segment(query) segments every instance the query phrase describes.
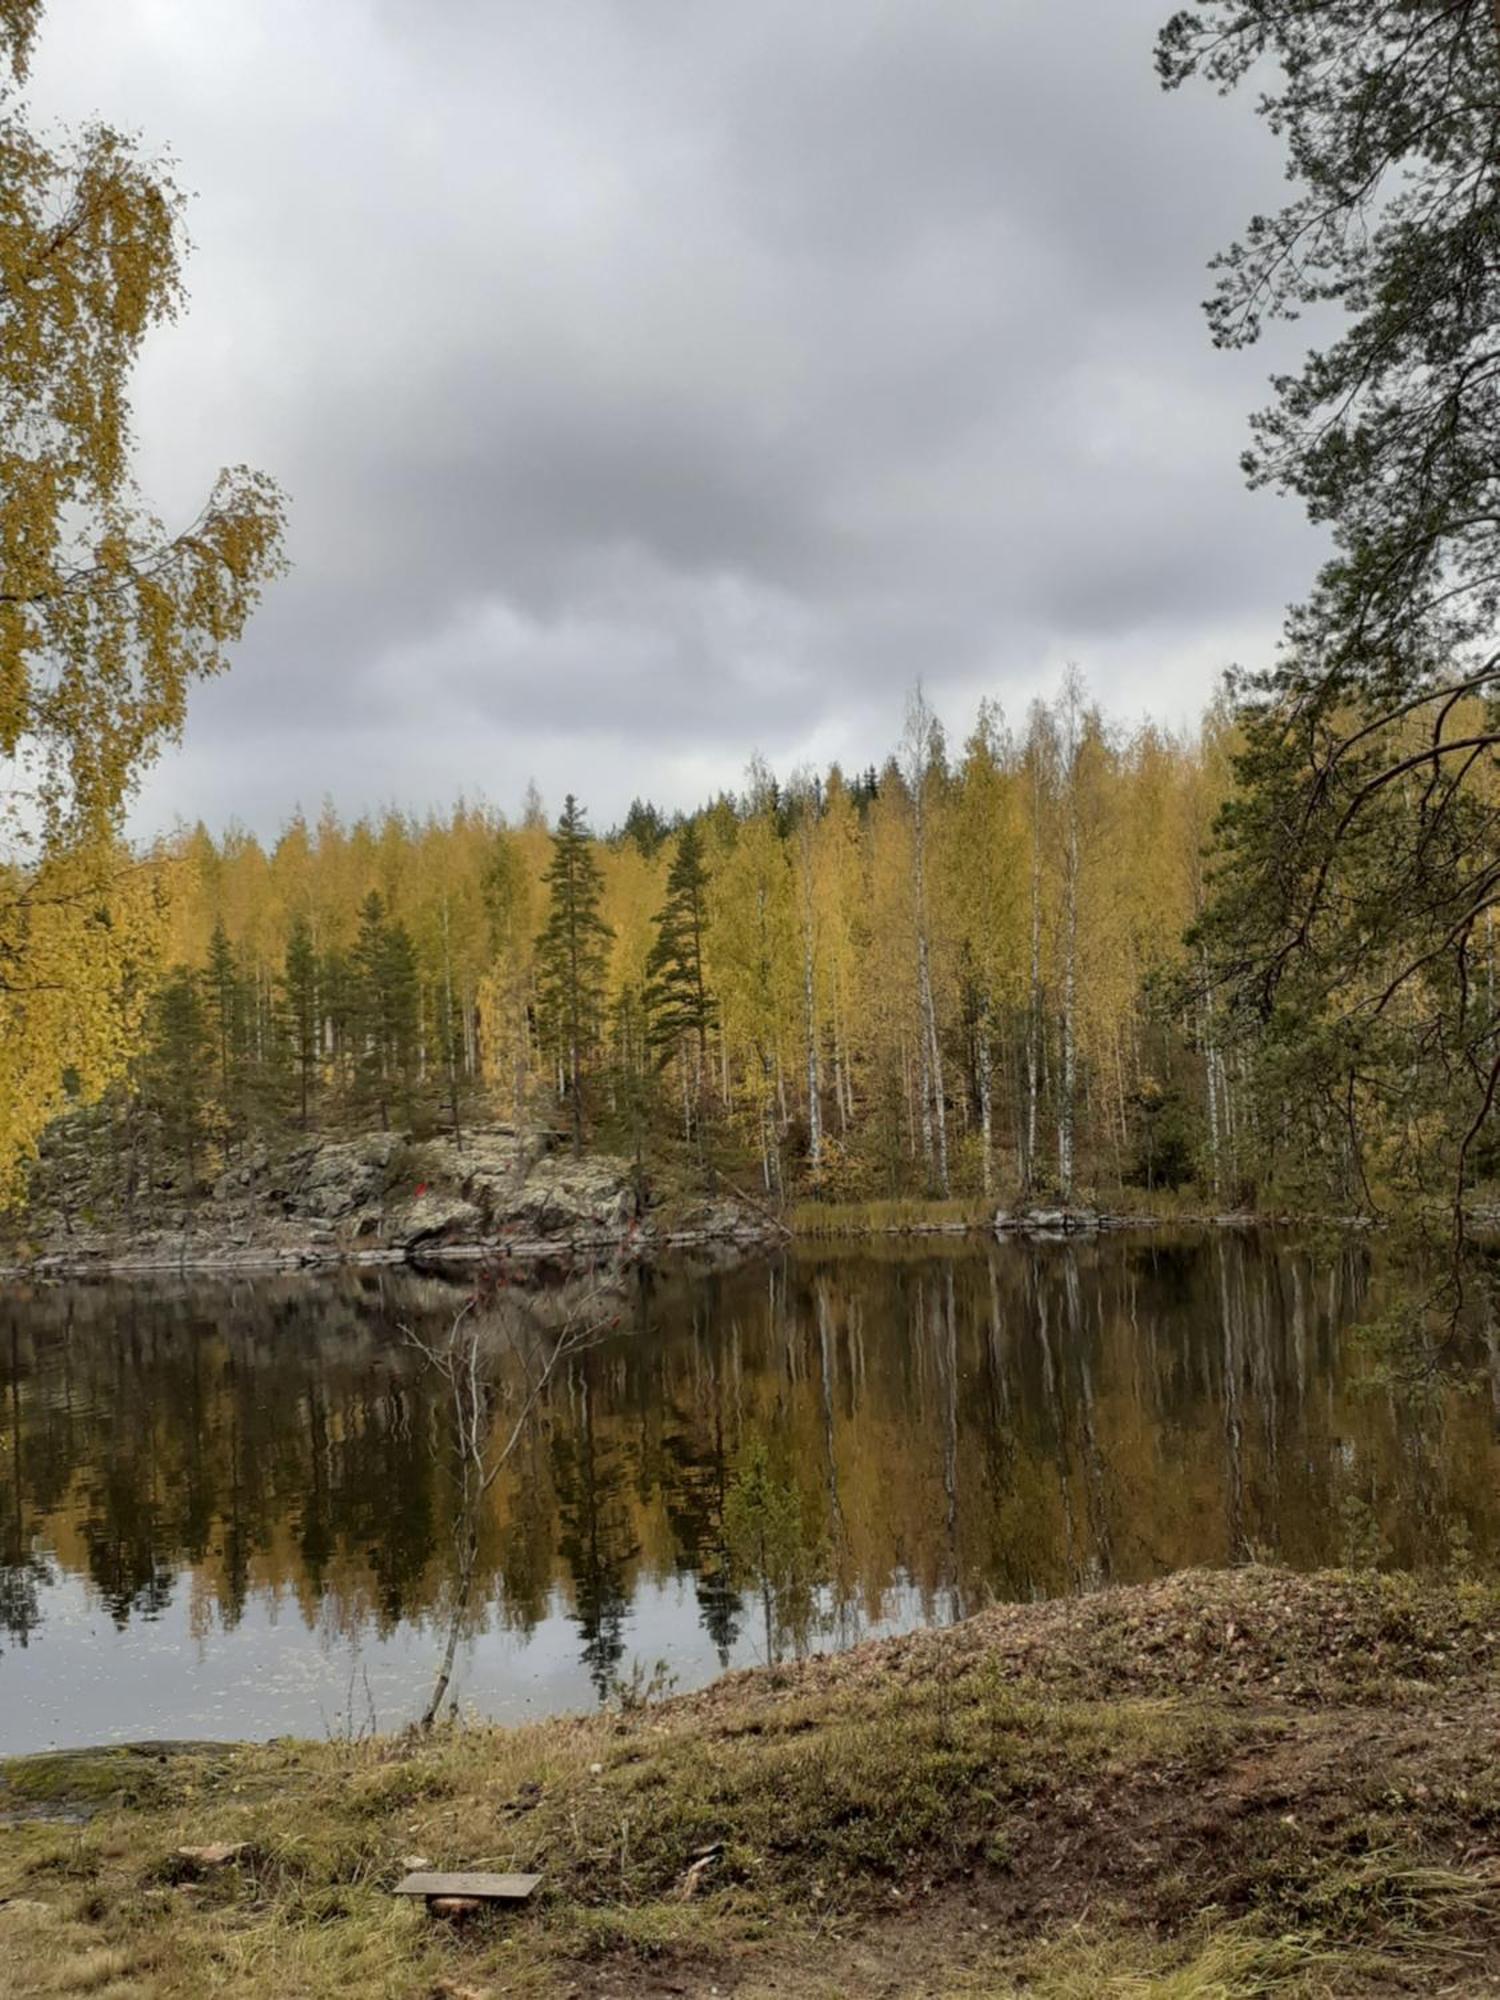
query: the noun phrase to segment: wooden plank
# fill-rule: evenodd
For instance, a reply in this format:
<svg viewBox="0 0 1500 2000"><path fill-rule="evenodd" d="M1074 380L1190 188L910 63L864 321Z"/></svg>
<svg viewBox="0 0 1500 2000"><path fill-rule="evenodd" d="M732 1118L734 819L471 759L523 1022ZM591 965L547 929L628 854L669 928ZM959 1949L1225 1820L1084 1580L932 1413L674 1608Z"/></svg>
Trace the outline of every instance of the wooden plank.
<svg viewBox="0 0 1500 2000"><path fill-rule="evenodd" d="M481 1872L424 1872L409 1873L395 1888L394 1894L429 1898L458 1898L507 1903L525 1902L541 1882L538 1874L500 1874Z"/></svg>

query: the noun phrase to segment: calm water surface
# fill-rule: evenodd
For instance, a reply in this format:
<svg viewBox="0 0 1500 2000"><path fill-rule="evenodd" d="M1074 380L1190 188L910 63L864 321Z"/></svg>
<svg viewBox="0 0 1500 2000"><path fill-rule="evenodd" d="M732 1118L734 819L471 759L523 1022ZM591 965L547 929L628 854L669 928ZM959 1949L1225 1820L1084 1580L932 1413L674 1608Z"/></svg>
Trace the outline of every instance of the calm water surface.
<svg viewBox="0 0 1500 2000"><path fill-rule="evenodd" d="M1370 1245L1314 1250L1267 1237L1150 1237L1084 1244L802 1249L719 1273L686 1266L628 1280L617 1334L569 1366L485 1507L478 1598L465 1622L457 1690L462 1705L503 1720L588 1706L660 1661L683 1687L728 1666L957 1616L996 1599L1032 1598L1258 1556L1306 1567L1346 1560L1500 1571L1500 1387L1409 1403L1368 1385L1369 1365L1348 1329L1396 1283ZM438 1279L370 1272L318 1278L9 1289L0 1304L0 1753L116 1739L335 1733L402 1724L421 1709L452 1606L454 1478L441 1397L400 1328L443 1328L462 1291ZM774 1498L775 1577L751 1575L733 1524L757 1446Z"/></svg>

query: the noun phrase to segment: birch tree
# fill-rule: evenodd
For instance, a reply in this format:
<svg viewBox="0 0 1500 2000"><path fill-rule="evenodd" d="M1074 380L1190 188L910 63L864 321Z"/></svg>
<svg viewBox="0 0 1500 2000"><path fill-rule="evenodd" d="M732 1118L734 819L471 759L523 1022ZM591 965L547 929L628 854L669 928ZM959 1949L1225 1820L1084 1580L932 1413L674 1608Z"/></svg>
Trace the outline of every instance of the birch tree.
<svg viewBox="0 0 1500 2000"><path fill-rule="evenodd" d="M21 1163L70 1093L89 1099L122 1073L143 1026L146 997L132 982L139 960L160 948L159 911L118 838L124 805L145 767L181 727L192 684L223 669L262 588L280 566L282 500L271 480L242 468L218 475L196 520L168 530L151 514L132 480L129 376L147 333L183 308L183 198L167 172L123 133L94 124L65 139L42 138L27 122L20 92L43 11L37 0L7 0L0 15L0 753L0 1201L17 1193Z"/></svg>

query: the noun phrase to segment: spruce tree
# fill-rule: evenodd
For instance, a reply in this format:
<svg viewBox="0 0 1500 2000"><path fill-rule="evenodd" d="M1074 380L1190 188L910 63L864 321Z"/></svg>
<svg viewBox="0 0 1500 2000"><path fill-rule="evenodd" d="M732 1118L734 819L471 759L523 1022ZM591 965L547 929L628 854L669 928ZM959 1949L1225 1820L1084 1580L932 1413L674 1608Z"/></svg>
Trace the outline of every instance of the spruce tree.
<svg viewBox="0 0 1500 2000"><path fill-rule="evenodd" d="M207 1084L214 1071L215 1045L197 976L180 967L168 975L156 997L151 1015L149 1043L141 1065L143 1099L150 1108L166 1161L176 1173L185 1169L189 1186L195 1186L210 1137L210 1098Z"/></svg>
<svg viewBox="0 0 1500 2000"><path fill-rule="evenodd" d="M708 1032L717 1018L717 1007L707 988L703 946L707 921L706 898L709 879L701 834L693 821L683 825L667 882L666 900L655 920L657 935L646 964L647 982L644 997L650 1023L650 1038L660 1061L665 1062L689 1040L695 1042L699 1076L706 1067Z"/></svg>
<svg viewBox="0 0 1500 2000"><path fill-rule="evenodd" d="M212 1045L212 1059L218 1103L218 1131L225 1156L229 1155L245 1134L247 1094L246 999L243 980L222 917L216 923L210 940L208 963L203 976L205 1026Z"/></svg>
<svg viewBox="0 0 1500 2000"><path fill-rule="evenodd" d="M389 1129L392 1103L399 1098L409 1119L412 1113L419 1031L419 987L415 955L409 935L402 924L389 919L382 896L372 890L362 906L360 931L353 953L353 1019L358 1095L363 1106L379 1110L382 1128Z"/></svg>
<svg viewBox="0 0 1500 2000"><path fill-rule="evenodd" d="M355 1105L358 1034L357 980L349 952L335 947L322 954L318 967L319 1011L328 1035L328 1078L330 1089L337 1101L339 1117L347 1121Z"/></svg>
<svg viewBox="0 0 1500 2000"><path fill-rule="evenodd" d="M613 934L599 913L604 881L584 811L569 793L554 836L552 860L543 878L549 892L548 919L536 942L538 995L543 1031L557 1050L564 1068L575 1157L581 1154L583 1133L583 1092L586 1069L599 1039L608 945Z"/></svg>
<svg viewBox="0 0 1500 2000"><path fill-rule="evenodd" d="M318 1075L319 986L317 953L307 921L299 917L295 922L287 944L279 986L284 1032L289 1049L296 1081L300 1125L304 1131L309 1128Z"/></svg>

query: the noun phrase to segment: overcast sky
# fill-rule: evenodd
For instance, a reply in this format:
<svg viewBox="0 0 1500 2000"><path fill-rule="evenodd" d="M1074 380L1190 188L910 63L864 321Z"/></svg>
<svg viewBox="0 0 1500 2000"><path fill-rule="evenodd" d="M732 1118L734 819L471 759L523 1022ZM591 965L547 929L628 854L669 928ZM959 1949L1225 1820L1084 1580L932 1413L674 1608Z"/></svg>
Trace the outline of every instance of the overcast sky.
<svg viewBox="0 0 1500 2000"><path fill-rule="evenodd" d="M173 149L192 204L191 311L153 341L137 383L141 481L169 520L190 517L222 462L269 469L290 494L292 574L269 595L227 678L196 695L185 741L147 781L136 824L200 816L273 832L293 806L445 805L461 792L513 809L532 775L552 809L572 787L605 827L638 792L675 806L737 781L756 748L776 767L882 757L918 675L955 733L987 692L1016 714L1073 659L1116 715L1194 716L1226 663L1263 658L1319 550L1293 501L1243 491L1236 460L1274 355L1215 355L1200 312L1209 256L1282 189L1278 155L1245 101L1158 92L1151 46L1163 0L473 0L49 0L30 95L36 113L109 118Z"/></svg>

